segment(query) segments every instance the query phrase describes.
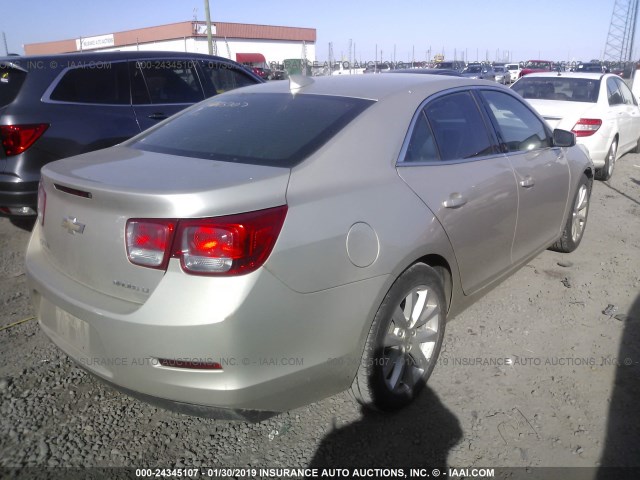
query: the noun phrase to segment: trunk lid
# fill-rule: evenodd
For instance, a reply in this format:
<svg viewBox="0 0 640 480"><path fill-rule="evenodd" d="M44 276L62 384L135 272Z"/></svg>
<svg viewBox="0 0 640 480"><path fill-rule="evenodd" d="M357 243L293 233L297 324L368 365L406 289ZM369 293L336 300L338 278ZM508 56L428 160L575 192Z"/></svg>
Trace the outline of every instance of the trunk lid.
<svg viewBox="0 0 640 480"><path fill-rule="evenodd" d="M570 131L580 118L591 118L591 114L596 104L584 102L560 101L551 100L527 99L529 103L547 122L553 129L558 128Z"/></svg>
<svg viewBox="0 0 640 480"><path fill-rule="evenodd" d="M46 192L46 208L41 242L51 263L65 275L95 290L111 296L134 302L143 303L162 278L164 271L132 265L127 258L125 232L127 220L131 218L203 218L252 211L286 204L285 195L290 173L290 169L189 158L157 153L146 152L125 147L112 148L54 162L44 167L42 171L43 184Z"/></svg>

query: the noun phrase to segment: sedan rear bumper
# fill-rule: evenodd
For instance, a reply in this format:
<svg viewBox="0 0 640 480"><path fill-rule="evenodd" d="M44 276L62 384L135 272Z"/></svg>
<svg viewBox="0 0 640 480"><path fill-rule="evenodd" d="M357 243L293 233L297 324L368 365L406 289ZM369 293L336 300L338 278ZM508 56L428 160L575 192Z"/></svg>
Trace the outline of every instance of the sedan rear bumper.
<svg viewBox="0 0 640 480"><path fill-rule="evenodd" d="M123 390L180 410L202 411L208 416L252 419L304 405L349 388L359 364L372 316L364 313L374 306L388 278L381 276L310 294L302 294L289 289L264 267L248 275L225 278L186 276L177 262L172 263L161 282L143 305L104 295L71 279L52 266L42 245L37 225L28 249L26 269L39 322L46 335L84 369ZM161 364L160 359L220 363L220 370L177 368Z"/></svg>

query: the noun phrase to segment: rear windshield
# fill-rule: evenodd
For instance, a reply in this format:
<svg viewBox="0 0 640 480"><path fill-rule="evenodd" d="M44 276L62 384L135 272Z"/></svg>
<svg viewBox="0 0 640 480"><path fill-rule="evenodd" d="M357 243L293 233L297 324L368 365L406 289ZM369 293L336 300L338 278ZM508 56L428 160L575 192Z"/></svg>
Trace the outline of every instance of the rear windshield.
<svg viewBox="0 0 640 480"><path fill-rule="evenodd" d="M512 89L526 99L560 100L578 102L596 103L598 98L598 94L600 87L600 80L564 77L540 78L533 78L528 76L521 79L513 85Z"/></svg>
<svg viewBox="0 0 640 480"><path fill-rule="evenodd" d="M137 137L130 146L142 150L198 158L272 166L292 167L317 150L358 115L374 102L356 98L319 95L263 93L227 93L198 104L163 126Z"/></svg>
<svg viewBox="0 0 640 480"><path fill-rule="evenodd" d="M25 79L27 74L20 70L11 67L5 64L0 63L0 107L3 107L11 103L16 97Z"/></svg>
<svg viewBox="0 0 640 480"><path fill-rule="evenodd" d="M530 61L526 63L525 68L534 69L551 69L551 65L549 62L539 61Z"/></svg>
<svg viewBox="0 0 640 480"><path fill-rule="evenodd" d="M577 67L577 71L584 72L597 72L604 73L603 66L595 64L582 64Z"/></svg>

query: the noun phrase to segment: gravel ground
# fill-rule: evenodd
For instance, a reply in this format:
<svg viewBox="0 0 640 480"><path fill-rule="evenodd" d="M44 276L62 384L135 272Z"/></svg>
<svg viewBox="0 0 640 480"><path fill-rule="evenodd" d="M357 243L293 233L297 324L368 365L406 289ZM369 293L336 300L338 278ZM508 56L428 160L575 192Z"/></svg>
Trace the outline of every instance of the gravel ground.
<svg viewBox="0 0 640 480"><path fill-rule="evenodd" d="M439 364L424 394L406 411L386 416L364 412L344 393L256 424L196 418L161 410L113 391L79 369L45 337L34 320L9 326L32 316L22 261L29 233L1 217L0 234L0 446L0 476L34 471L5 469L27 467L194 467L198 466L276 468L389 466L393 467L559 467L640 466L640 426L637 402L640 396L640 155L628 154L619 161L611 182L595 182L587 231L581 247L569 256L546 251L447 325L446 338Z"/></svg>

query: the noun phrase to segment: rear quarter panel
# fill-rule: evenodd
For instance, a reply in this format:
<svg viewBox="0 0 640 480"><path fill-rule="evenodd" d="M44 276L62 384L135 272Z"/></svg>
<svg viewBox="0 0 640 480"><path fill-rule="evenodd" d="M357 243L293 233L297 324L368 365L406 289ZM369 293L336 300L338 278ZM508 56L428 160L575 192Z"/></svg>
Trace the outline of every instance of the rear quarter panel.
<svg viewBox="0 0 640 480"><path fill-rule="evenodd" d="M452 247L442 227L433 214L396 173L396 164L411 118L423 98L414 98L411 92L406 92L394 101L373 105L313 156L293 169L287 192L288 214L280 236L266 267L291 289L303 293L312 293L384 276L381 288L366 297L345 299L350 302L361 302L363 315L355 320L361 330L359 346L363 346L373 318L384 296L398 276L407 268L425 255L439 255L451 266L454 289L459 285L458 271ZM347 251L347 237L352 226L358 223L367 224L374 233L377 253L369 266L357 266L352 262Z"/></svg>

